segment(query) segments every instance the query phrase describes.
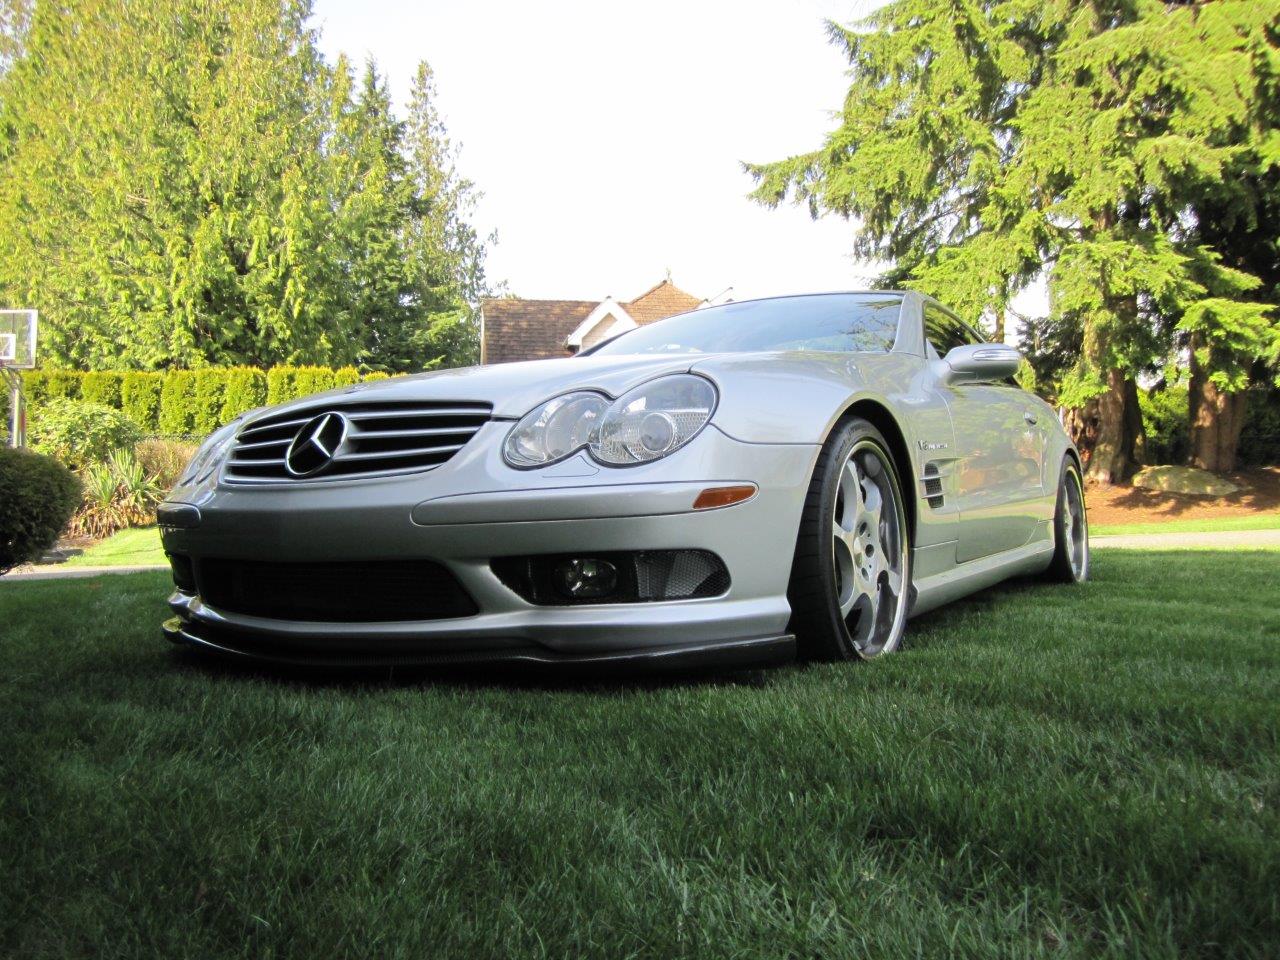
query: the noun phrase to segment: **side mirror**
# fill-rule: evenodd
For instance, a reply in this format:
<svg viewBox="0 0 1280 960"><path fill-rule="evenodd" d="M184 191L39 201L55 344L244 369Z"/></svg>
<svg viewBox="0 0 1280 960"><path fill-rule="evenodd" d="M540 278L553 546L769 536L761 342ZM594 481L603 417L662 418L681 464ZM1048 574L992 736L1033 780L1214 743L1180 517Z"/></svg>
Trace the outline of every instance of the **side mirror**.
<svg viewBox="0 0 1280 960"><path fill-rule="evenodd" d="M992 382L1003 380L1013 376L1019 368L1022 358L1020 352L1014 348L1003 344L969 344L956 347L949 351L942 362L946 368L940 371L943 381L949 384Z"/></svg>

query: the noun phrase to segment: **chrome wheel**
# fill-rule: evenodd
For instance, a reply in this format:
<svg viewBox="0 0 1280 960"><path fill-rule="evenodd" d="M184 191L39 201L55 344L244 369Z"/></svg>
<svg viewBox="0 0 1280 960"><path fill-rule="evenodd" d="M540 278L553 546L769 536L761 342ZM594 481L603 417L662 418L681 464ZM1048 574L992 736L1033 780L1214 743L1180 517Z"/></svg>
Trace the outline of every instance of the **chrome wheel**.
<svg viewBox="0 0 1280 960"><path fill-rule="evenodd" d="M831 524L835 594L842 620L852 646L859 656L869 659L895 647L901 635L906 612L906 526L904 510L891 467L883 450L874 441L863 439L853 447L841 469Z"/></svg>
<svg viewBox="0 0 1280 960"><path fill-rule="evenodd" d="M1089 555L1087 520L1079 474L1074 470L1067 470L1064 479L1064 507L1062 517L1063 540L1072 578L1078 582L1087 578Z"/></svg>

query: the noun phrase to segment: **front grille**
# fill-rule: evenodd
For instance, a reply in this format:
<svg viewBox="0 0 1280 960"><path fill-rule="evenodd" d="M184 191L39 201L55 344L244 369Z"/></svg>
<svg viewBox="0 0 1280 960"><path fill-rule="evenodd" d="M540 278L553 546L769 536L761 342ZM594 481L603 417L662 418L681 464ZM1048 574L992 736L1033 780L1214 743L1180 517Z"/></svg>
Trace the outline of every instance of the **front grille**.
<svg viewBox="0 0 1280 960"><path fill-rule="evenodd" d="M441 402L360 402L292 410L257 419L240 430L222 476L225 483L284 483L365 478L434 469L451 459L491 417L490 404ZM325 414L339 414L344 423L340 431L336 425L323 434L326 444L340 435L341 439L328 453L332 458L316 455L317 448L306 451L307 457L296 457L291 471L285 461L295 438Z"/></svg>
<svg viewBox="0 0 1280 960"><path fill-rule="evenodd" d="M445 566L425 560L352 562L284 563L203 558L196 563L195 575L201 599L212 607L225 612L292 621L357 623L431 620L470 616L479 612L475 602Z"/></svg>

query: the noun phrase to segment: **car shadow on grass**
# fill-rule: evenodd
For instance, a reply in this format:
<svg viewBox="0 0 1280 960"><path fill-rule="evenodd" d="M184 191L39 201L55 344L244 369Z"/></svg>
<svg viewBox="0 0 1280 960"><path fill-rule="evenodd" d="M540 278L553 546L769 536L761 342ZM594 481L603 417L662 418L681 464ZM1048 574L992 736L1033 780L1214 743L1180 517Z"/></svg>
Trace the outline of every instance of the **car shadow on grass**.
<svg viewBox="0 0 1280 960"><path fill-rule="evenodd" d="M436 666L311 666L254 662L180 647L169 652L178 669L190 671L213 680L251 680L295 686L343 690L379 688L393 689L414 688L497 689L619 695L638 691L719 686L754 688L768 685L777 668L751 668L719 669L712 667L659 670L576 664L483 664Z"/></svg>

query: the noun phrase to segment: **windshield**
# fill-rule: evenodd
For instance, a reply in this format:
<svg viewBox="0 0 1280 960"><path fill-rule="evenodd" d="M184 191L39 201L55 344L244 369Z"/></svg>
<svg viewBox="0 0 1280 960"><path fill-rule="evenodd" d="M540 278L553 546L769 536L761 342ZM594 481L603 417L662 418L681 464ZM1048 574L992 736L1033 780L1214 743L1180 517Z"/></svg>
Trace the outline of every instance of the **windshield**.
<svg viewBox="0 0 1280 960"><path fill-rule="evenodd" d="M685 354L770 351L889 352L894 344L901 302L901 294L862 293L806 295L733 303L700 309L640 327L605 343L589 353L599 355L653 354L658 353Z"/></svg>

